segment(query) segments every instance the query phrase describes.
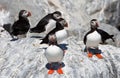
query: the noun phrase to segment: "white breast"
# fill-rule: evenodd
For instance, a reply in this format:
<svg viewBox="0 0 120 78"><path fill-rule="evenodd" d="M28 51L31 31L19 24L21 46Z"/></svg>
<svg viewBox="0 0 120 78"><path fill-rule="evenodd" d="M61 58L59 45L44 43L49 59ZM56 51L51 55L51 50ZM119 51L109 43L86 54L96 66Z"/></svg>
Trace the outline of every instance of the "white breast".
<svg viewBox="0 0 120 78"><path fill-rule="evenodd" d="M68 37L68 34L66 30L64 29L59 31L58 31L55 33L57 40L58 43L64 40Z"/></svg>
<svg viewBox="0 0 120 78"><path fill-rule="evenodd" d="M63 50L57 46L56 45L52 45L48 47L45 52L45 55L49 63L56 62L61 62L63 58Z"/></svg>
<svg viewBox="0 0 120 78"><path fill-rule="evenodd" d="M98 46L101 41L101 35L96 31L94 31L94 32L87 35L87 39L86 43L87 47L98 47Z"/></svg>
<svg viewBox="0 0 120 78"><path fill-rule="evenodd" d="M46 31L44 32L47 34L56 27L56 21L52 19L48 21L50 22L45 26Z"/></svg>

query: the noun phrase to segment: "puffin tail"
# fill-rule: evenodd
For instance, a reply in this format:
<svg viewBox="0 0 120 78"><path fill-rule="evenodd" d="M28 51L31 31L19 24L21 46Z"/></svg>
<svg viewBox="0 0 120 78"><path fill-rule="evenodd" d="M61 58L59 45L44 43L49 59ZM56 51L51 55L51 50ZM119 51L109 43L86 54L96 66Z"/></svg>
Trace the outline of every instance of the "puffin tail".
<svg viewBox="0 0 120 78"><path fill-rule="evenodd" d="M4 24L3 27L10 35L13 39L14 38L12 33L13 29L12 31L12 26L9 22L8 24Z"/></svg>
<svg viewBox="0 0 120 78"><path fill-rule="evenodd" d="M7 32L11 33L12 31L11 24L9 22L8 24L4 24L3 27Z"/></svg>
<svg viewBox="0 0 120 78"><path fill-rule="evenodd" d="M42 44L47 44L49 42L47 40L43 39L42 38L42 42L39 43Z"/></svg>
<svg viewBox="0 0 120 78"><path fill-rule="evenodd" d="M42 44L44 43L43 39L42 42L39 43Z"/></svg>
<svg viewBox="0 0 120 78"><path fill-rule="evenodd" d="M110 37L113 41L114 42L115 42L114 37L113 39L114 35L110 35Z"/></svg>

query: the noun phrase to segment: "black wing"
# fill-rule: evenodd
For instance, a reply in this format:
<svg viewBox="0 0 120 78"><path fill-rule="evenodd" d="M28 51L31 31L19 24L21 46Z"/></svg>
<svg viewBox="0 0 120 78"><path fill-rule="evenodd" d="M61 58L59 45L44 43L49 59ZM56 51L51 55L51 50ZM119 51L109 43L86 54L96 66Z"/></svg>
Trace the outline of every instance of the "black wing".
<svg viewBox="0 0 120 78"><path fill-rule="evenodd" d="M32 32L36 33L40 33L45 31L45 26L49 23L49 19L52 19L51 14L48 14L48 15L41 19L35 27L30 29L31 34Z"/></svg>
<svg viewBox="0 0 120 78"><path fill-rule="evenodd" d="M17 21L13 24L12 29L13 30L12 33L13 35L18 36L16 35L26 34L28 31L30 27L30 25L28 21L23 21L19 20Z"/></svg>
<svg viewBox="0 0 120 78"><path fill-rule="evenodd" d="M3 27L8 33L11 33L12 30L10 22L9 24L4 24Z"/></svg>
<svg viewBox="0 0 120 78"><path fill-rule="evenodd" d="M101 29L97 29L98 33L100 34L102 38L102 41L104 44L107 39L111 38L113 41L114 42L113 36L115 35L111 35L105 31Z"/></svg>

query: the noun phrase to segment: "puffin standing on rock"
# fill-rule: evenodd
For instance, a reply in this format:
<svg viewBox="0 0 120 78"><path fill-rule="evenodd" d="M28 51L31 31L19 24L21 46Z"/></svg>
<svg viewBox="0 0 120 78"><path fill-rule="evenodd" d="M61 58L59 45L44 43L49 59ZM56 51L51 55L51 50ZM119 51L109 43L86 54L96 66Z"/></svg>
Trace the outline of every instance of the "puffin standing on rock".
<svg viewBox="0 0 120 78"><path fill-rule="evenodd" d="M101 50L98 49L98 46L101 42L104 43L106 42L104 41L110 38L114 41L113 37L112 39L113 35L110 35L106 32L100 29L98 29L99 25L98 24L97 19L93 19L90 21L91 29L84 37L84 43L86 46L85 51L86 49L88 53L88 57L92 57L94 53L99 59L102 59L103 57L101 54Z"/></svg>
<svg viewBox="0 0 120 78"><path fill-rule="evenodd" d="M61 18L62 15L61 12L58 11L56 11L45 16L45 17L43 17L37 25L36 27L30 29L30 31L31 33L40 33L46 31L46 30L50 30L49 28L52 28L51 26L52 26L51 24L53 23L54 24L55 21L57 21L58 19ZM53 27L54 28L54 27ZM47 29L48 28L48 29ZM51 30L52 30L52 29Z"/></svg>
<svg viewBox="0 0 120 78"><path fill-rule="evenodd" d="M19 12L19 19L16 22L14 22L14 24L12 25L12 27L11 27L11 24L5 24L3 27L4 27L5 30L7 30L10 34L12 36L13 40L15 35L19 39L19 38L23 38L26 37L26 35L30 27L30 24L29 21L27 17L31 16L31 13L25 10L22 10ZM10 27L11 27L11 28Z"/></svg>
<svg viewBox="0 0 120 78"><path fill-rule="evenodd" d="M40 44L46 43L47 45L49 42L49 38L48 40L49 35L54 34L55 34L56 38L57 38L57 42L63 41L63 40L67 38L68 35L66 29L65 31L64 27L68 27L68 24L65 19L61 18L60 19L59 18L57 22L56 20L55 26L56 25L54 29L52 30L43 38L41 43Z"/></svg>
<svg viewBox="0 0 120 78"><path fill-rule="evenodd" d="M58 74L63 74L62 67L64 67L65 66L63 62L62 63L63 56L64 58L64 53L63 49L60 48L56 42L56 38L55 34L51 34L51 36L50 34L48 40L49 38L49 46L46 50L45 53L46 59L47 57L48 63L47 62L46 67L49 71L48 70L48 74L53 74L54 72L54 70L56 70Z"/></svg>

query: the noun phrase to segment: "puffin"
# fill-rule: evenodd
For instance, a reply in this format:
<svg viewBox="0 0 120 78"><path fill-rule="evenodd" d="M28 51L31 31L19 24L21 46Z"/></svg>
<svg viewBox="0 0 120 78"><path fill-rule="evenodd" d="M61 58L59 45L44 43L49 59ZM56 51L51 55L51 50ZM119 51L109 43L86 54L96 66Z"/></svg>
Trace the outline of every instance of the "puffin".
<svg viewBox="0 0 120 78"><path fill-rule="evenodd" d="M26 37L26 35L30 28L30 24L28 18L30 15L31 17L31 13L29 11L25 10L20 10L18 17L19 19L13 23L12 27L11 24L6 24L2 27L9 32L13 39L14 39L14 36L18 37L17 38L17 39Z"/></svg>
<svg viewBox="0 0 120 78"><path fill-rule="evenodd" d="M45 44L43 43L48 44L49 42L49 38L48 40L49 35L54 34L55 34L57 40L56 43L60 42L67 38L68 34L66 30L65 31L64 27L68 27L68 24L66 20L62 18L60 18L60 20L59 18L57 22L56 20L56 24L54 25L56 25L54 29L52 30L43 38L41 43L39 44Z"/></svg>
<svg viewBox="0 0 120 78"><path fill-rule="evenodd" d="M98 29L99 25L98 24L97 19L93 19L90 21L91 29L91 30L87 32L85 36L84 37L83 41L86 46L86 47L84 51L87 51L88 53L88 57L92 57L94 53L98 58L102 59L100 58L103 58L101 54L101 50L98 49L98 45L101 43L103 43L104 44L107 39L112 39L114 43L115 40L113 38L114 35L111 35L109 34L105 31L101 29Z"/></svg>
<svg viewBox="0 0 120 78"><path fill-rule="evenodd" d="M45 16L45 17L43 17L35 27L30 29L30 33L41 33L47 30L51 30L46 28L52 28L52 27L48 27L51 26L51 23L53 23L54 24L55 21L57 21L58 19L61 18L62 14L60 11L56 11ZM53 28L55 28L53 27Z"/></svg>
<svg viewBox="0 0 120 78"><path fill-rule="evenodd" d="M90 58L94 55L95 55L100 59L104 58L103 57L101 54L101 50L98 49L98 46L102 40L102 36L101 35L98 31L98 25L99 27L97 20L98 19L93 19L90 21L91 29L91 30L87 32L85 36L84 37L84 41L83 39L85 46L86 44L86 49L88 53L88 57Z"/></svg>
<svg viewBox="0 0 120 78"><path fill-rule="evenodd" d="M48 74L53 74L54 72L54 70L56 70L58 74L63 74L62 67L64 67L65 66L63 62L62 61L64 56L64 52L63 49L60 48L56 42L56 38L55 34L51 34L51 36L50 34L48 40L49 38L49 48L48 46L44 54L48 62L48 64L46 64L46 68L47 67L49 71L48 70Z"/></svg>

